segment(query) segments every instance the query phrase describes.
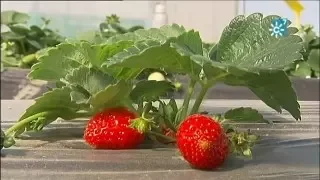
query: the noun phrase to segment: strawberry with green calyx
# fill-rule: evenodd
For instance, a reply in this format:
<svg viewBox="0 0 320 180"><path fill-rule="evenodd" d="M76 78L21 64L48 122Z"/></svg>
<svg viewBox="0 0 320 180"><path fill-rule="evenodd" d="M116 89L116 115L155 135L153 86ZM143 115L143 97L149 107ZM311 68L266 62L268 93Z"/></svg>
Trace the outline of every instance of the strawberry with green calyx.
<svg viewBox="0 0 320 180"><path fill-rule="evenodd" d="M181 124L178 130L177 135L177 145L181 153L185 160L189 162L193 167L201 169L214 169L222 165L227 158L229 153L229 142L226 134L223 129L217 121L214 121L208 116L198 114L194 114L186 118Z"/></svg>
<svg viewBox="0 0 320 180"><path fill-rule="evenodd" d="M259 136L255 135L250 132L250 130L244 131L238 131L234 125L228 123L229 120L220 114L216 115L215 115L211 118L219 122L223 128L229 139L230 152L231 152L236 155L244 156L250 158L252 158L252 149L256 143L259 139Z"/></svg>
<svg viewBox="0 0 320 180"><path fill-rule="evenodd" d="M247 133L239 133L235 131L230 131L227 134L221 123L217 120L213 119L209 116L201 114L195 114L188 117L183 121L179 127L177 134L177 145L181 153L185 160L189 162L193 167L200 169L215 169L221 166L226 160L230 153L234 153L242 155L251 157L251 150L254 144L257 139L255 135L250 135Z"/></svg>
<svg viewBox="0 0 320 180"><path fill-rule="evenodd" d="M255 145L259 138L259 137L249 132L241 132L233 131L235 132L228 133L228 135L230 143L230 147L232 152L237 155L244 156L250 158L252 158L252 149L254 145Z"/></svg>
<svg viewBox="0 0 320 180"><path fill-rule="evenodd" d="M122 107L117 108L111 108L97 114L90 119L86 127L84 134L84 138L87 143L93 147L97 149L130 149L135 148L143 142L144 138L144 134L130 127L130 121L138 116L127 109Z"/></svg>

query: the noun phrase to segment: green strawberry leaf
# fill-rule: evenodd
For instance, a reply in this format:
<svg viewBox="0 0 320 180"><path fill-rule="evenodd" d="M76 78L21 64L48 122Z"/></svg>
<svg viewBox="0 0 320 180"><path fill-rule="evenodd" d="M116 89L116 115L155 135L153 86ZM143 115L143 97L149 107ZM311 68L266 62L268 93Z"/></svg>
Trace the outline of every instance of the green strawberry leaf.
<svg viewBox="0 0 320 180"><path fill-rule="evenodd" d="M47 51L48 55L44 55L39 58L40 62L32 66L29 78L34 79L38 79L50 81L58 81L66 76L72 70L81 66L91 67L94 66L99 69L102 62L107 60L107 59L125 48L130 46L132 43L128 42L124 42L118 43L111 45L91 45L85 42L79 43L63 43L58 45L58 46ZM118 73L117 71L113 73Z"/></svg>
<svg viewBox="0 0 320 180"><path fill-rule="evenodd" d="M242 75L237 77L229 75L224 79L224 82L229 85L236 86L246 86L267 105L280 113L282 112L282 108L286 110L297 120L301 119L300 109L300 105L297 101L297 96L293 88L290 80L284 71L280 70L276 71L277 70L268 70L270 71L264 70L266 71L260 71L259 75L252 73L248 73L246 72Z"/></svg>
<svg viewBox="0 0 320 180"><path fill-rule="evenodd" d="M281 108L286 110L297 120L301 120L300 106L297 100L297 96L293 88L290 80L284 71L267 71L265 72L260 72L259 78L253 79L248 81L248 86L251 90L253 92L263 101L269 106L274 109L281 113Z"/></svg>
<svg viewBox="0 0 320 180"><path fill-rule="evenodd" d="M66 75L65 79L66 83L72 86L81 86L87 92L91 95L93 95L105 89L105 87L116 82L116 81L113 77L93 68L89 68L84 66L80 66L79 68L74 69L71 73Z"/></svg>
<svg viewBox="0 0 320 180"><path fill-rule="evenodd" d="M297 32L297 28L289 28L289 36L278 38L270 35L269 29L273 19L280 17L276 16L268 16L264 18L262 14L258 13L254 13L246 18L243 16L238 16L232 20L230 24L224 30L218 44L217 51L216 61L229 65L239 67L237 68L252 69L280 69L296 60L299 60L303 58L302 54L300 53L303 49L302 39L296 35L292 35Z"/></svg>
<svg viewBox="0 0 320 180"><path fill-rule="evenodd" d="M177 113L178 109L177 103L176 103L175 99L170 99L169 103L168 104L173 110L173 112Z"/></svg>
<svg viewBox="0 0 320 180"><path fill-rule="evenodd" d="M40 113L46 111L54 111L57 113L55 114L54 114L56 118L60 117L67 120L71 118L79 109L79 105L78 105L71 101L71 99L70 95L71 89L66 87L62 87L64 88L55 89L46 93L42 94L44 95L40 97L36 99L35 98L35 103L28 108L21 117L20 121L35 114Z"/></svg>
<svg viewBox="0 0 320 180"><path fill-rule="evenodd" d="M286 75L281 69L295 61L303 58L301 53L303 49L302 40L299 36L293 35L298 30L295 28L289 28L289 35L285 37L277 38L270 35L269 29L272 19L279 17L277 16L268 16L263 19L261 13L256 13L247 17L241 16L236 17L224 30L216 49L212 49L209 53L212 61L210 62L204 57L200 57L204 63L204 72L208 80L215 81L222 81L230 85L234 85L247 86L263 101L268 105L279 112L281 112L281 108L285 109L290 112L295 119L300 119L299 105L297 101L297 97L295 92L291 86L291 82Z"/></svg>
<svg viewBox="0 0 320 180"><path fill-rule="evenodd" d="M54 47L47 47L49 48L44 48L39 50L39 51L36 52L37 59L41 57L42 56L43 56L47 55L48 57L48 51Z"/></svg>
<svg viewBox="0 0 320 180"><path fill-rule="evenodd" d="M177 68L178 65L179 57L176 51L169 47L170 45L170 39L176 37L180 35L185 31L184 27L174 24L170 25L164 26L158 29L154 28L148 29L141 29L134 32L119 35L109 38L107 43L111 43L125 41L132 41L136 42L133 47L131 47L109 59L109 61L105 62L102 67L107 71L111 72L115 71L120 73L116 74L116 78L129 79L128 77L135 77L142 72L142 70L147 68L151 66L150 68L161 68L162 64L167 64L169 59L176 59L174 63ZM166 62L164 63L158 61L162 59ZM164 66L166 67L170 67L172 63L170 64ZM162 45L166 46L168 48L161 48ZM140 54L144 54L144 57L139 57ZM164 57L165 53L169 55L168 57ZM154 62L157 62L155 65ZM147 51L147 53L144 52ZM172 52L172 54L169 53Z"/></svg>
<svg viewBox="0 0 320 180"><path fill-rule="evenodd" d="M36 41L35 40L27 39L26 42L30 45L36 49L42 49L43 47L43 45Z"/></svg>
<svg viewBox="0 0 320 180"><path fill-rule="evenodd" d="M81 109L79 105L71 101L70 95L71 89L67 88L68 87L64 87L59 89L54 89L51 91L45 93L39 98L35 99L35 103L28 108L26 110L21 117L17 123L13 126L6 130L5 135L6 136L5 143L5 147L9 147L13 145L15 141L14 142L14 137L19 135L26 131L34 130L35 131L39 131L43 129L47 125L54 121L58 118L63 118L61 119L69 120L80 117L87 117L89 114L86 112L79 112Z"/></svg>
<svg viewBox="0 0 320 180"><path fill-rule="evenodd" d="M167 104L164 102L160 100L159 101L159 113L163 119L163 121L166 126L167 127L174 131L176 131L176 127L175 122L176 116L178 112L178 107L177 109L176 103L174 99L170 99L169 103Z"/></svg>
<svg viewBox="0 0 320 180"><path fill-rule="evenodd" d="M133 44L133 42L131 41L121 41L123 42L115 43L111 45L105 44L107 45L102 45L102 48L101 53L97 54L100 57L94 58L90 61L94 66L95 66L99 68L101 67L102 63L108 59L109 58L122 51L127 48L131 47Z"/></svg>
<svg viewBox="0 0 320 180"><path fill-rule="evenodd" d="M269 29L272 19L279 17L277 16L268 16L263 19L260 13L250 15L246 18L243 16L236 17L225 29L218 44L211 49L208 54L211 61L206 57L200 56L194 56L192 57L194 61L203 63L204 72L208 80L218 80L222 77L231 74L235 76L241 76L247 72L253 72L258 73L262 70L271 69L276 70L281 69L295 61L304 58L300 52L303 50L302 40L299 36L293 35L297 30L296 28L289 28L289 36L280 38L276 38L270 35Z"/></svg>
<svg viewBox="0 0 320 180"><path fill-rule="evenodd" d="M58 46L47 51L47 55L41 56L39 59L40 62L32 66L31 71L28 76L31 79L38 79L50 81L58 81L63 78L71 71L75 68L82 66L86 66L90 67L90 59L94 57L90 57L89 54L94 55L92 54L97 54L101 47L97 46L93 47L87 43L71 44L67 43L63 43L58 45Z"/></svg>
<svg viewBox="0 0 320 180"><path fill-rule="evenodd" d="M225 120L239 122L270 122L266 120L265 120L261 114L256 110L249 107L239 107L241 108L237 108L229 110L226 113L225 111L224 118Z"/></svg>
<svg viewBox="0 0 320 180"><path fill-rule="evenodd" d="M30 29L23 25L20 25L16 24L14 25L9 25L10 30L14 33L16 33L16 34L25 36L28 35L29 31L30 33Z"/></svg>
<svg viewBox="0 0 320 180"><path fill-rule="evenodd" d="M44 31L39 27L38 26L32 25L31 27L30 25L30 30L31 30L28 34L28 38L37 39L39 39L39 37L44 37L45 35Z"/></svg>
<svg viewBox="0 0 320 180"><path fill-rule="evenodd" d="M62 118L66 120L72 119L78 116L77 112L80 108L76 103L71 102L70 95L70 89L66 88L60 89L55 89L44 94L40 98L35 99L35 103L28 108L21 117L17 123L15 127L9 128L6 132L6 136L14 138L16 136L21 134L25 131L33 130L38 131L48 124L54 121L58 118Z"/></svg>
<svg viewBox="0 0 320 180"><path fill-rule="evenodd" d="M155 81L152 80L148 81L141 81L136 84L135 88L131 91L130 96L131 100L136 103L142 102L146 101L146 102L150 101L154 101L159 100L160 97L164 95L169 91L174 89L174 87L171 82L165 81Z"/></svg>
<svg viewBox="0 0 320 180"><path fill-rule="evenodd" d="M113 107L121 105L125 105L125 101L126 97L129 97L129 94L132 89L131 85L128 84L123 81L119 81L119 82L115 84L109 85L103 90L100 91L94 95L89 99L89 103L93 106L94 112L97 112L102 110L108 107Z"/></svg>
<svg viewBox="0 0 320 180"><path fill-rule="evenodd" d="M72 90L70 94L71 98L71 101L76 103L79 104L83 104L81 105L88 104L88 99L90 98L90 94L86 91L80 87L76 86L77 87L72 87L73 91Z"/></svg>
<svg viewBox="0 0 320 180"><path fill-rule="evenodd" d="M72 91L70 95L72 100L78 104L89 104L92 106L93 112L99 111L107 107L116 106L124 102L122 102L128 95L131 90L131 86L121 81L117 83L117 80L110 76L94 68L90 68L83 66L75 69L69 74L67 74L64 80L67 85L71 87Z"/></svg>
<svg viewBox="0 0 320 180"><path fill-rule="evenodd" d="M203 45L199 32L196 32L193 30L187 32L182 35L178 36L174 43L172 43L172 46L176 48L178 52L182 55L188 56L197 55L203 55Z"/></svg>
<svg viewBox="0 0 320 180"><path fill-rule="evenodd" d="M168 39L172 37L176 37L180 35L185 32L185 28L176 24L171 24L173 25L166 25L159 28L142 29L136 30L136 31L123 34L116 35L108 39L106 43L111 44L122 41L130 41L137 42L141 41L150 40L161 42L163 43L164 42Z"/></svg>
<svg viewBox="0 0 320 180"><path fill-rule="evenodd" d="M136 43L135 46L130 48L123 52L119 53L111 58L111 59L102 65L109 68L120 67L135 68L139 69L150 68L155 68L157 69L162 68L168 71L179 73L185 73L191 75L194 79L199 79L199 74L202 68L202 64L201 59L193 58L189 56L195 53L203 53L199 50L202 45L201 40L198 33L196 33L193 31L189 31L175 38L168 39L167 41L162 43L158 41L148 40L141 42Z"/></svg>

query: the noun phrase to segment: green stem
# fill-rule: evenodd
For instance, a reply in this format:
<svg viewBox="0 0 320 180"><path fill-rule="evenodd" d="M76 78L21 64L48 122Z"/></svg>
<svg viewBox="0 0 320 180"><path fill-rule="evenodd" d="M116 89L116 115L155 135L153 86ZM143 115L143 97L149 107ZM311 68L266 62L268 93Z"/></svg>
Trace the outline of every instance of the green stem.
<svg viewBox="0 0 320 180"><path fill-rule="evenodd" d="M211 86L208 86L206 85L202 87L200 92L197 97L192 109L190 113L191 114L197 113L202 102L207 92L210 87Z"/></svg>
<svg viewBox="0 0 320 180"><path fill-rule="evenodd" d="M143 101L141 101L138 103L138 107L137 111L140 113L142 113L143 109Z"/></svg>
<svg viewBox="0 0 320 180"><path fill-rule="evenodd" d="M192 95L194 91L194 89L196 82L195 80L191 79L189 85L188 84L188 89L186 94L184 100L182 108L183 108L180 119L184 119L186 117L189 107L190 100Z"/></svg>
<svg viewBox="0 0 320 180"><path fill-rule="evenodd" d="M41 112L28 117L20 121L19 121L8 129L7 128L6 133L5 131L6 136L21 128L32 121L40 117L45 117L50 115L51 114L56 114L61 111L43 111L45 112ZM89 117L93 115L92 114L91 112L79 112L75 114L71 119L81 118L85 117Z"/></svg>
<svg viewBox="0 0 320 180"><path fill-rule="evenodd" d="M169 141L169 143L175 143L176 141L176 139L162 134L152 131L147 132L152 135L160 137Z"/></svg>
<svg viewBox="0 0 320 180"><path fill-rule="evenodd" d="M38 113L34 115L28 117L18 122L12 126L8 129L7 129L5 133L6 135L6 136L12 133L18 129L22 128L24 126L28 123L40 117L43 117L49 115L55 111L46 111L44 112Z"/></svg>
<svg viewBox="0 0 320 180"><path fill-rule="evenodd" d="M209 88L213 86L213 84L215 84L219 79L228 75L230 73L226 72L224 73L223 73L208 81L207 79L201 82L203 83L201 83L202 87L201 90L197 97L192 109L190 113L191 114L197 113L202 102Z"/></svg>

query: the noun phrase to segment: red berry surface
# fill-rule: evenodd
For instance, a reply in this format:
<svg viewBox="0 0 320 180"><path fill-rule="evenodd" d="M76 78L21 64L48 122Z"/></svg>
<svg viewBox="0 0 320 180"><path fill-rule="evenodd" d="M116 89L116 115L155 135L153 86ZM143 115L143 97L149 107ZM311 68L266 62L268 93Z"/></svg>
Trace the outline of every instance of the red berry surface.
<svg viewBox="0 0 320 180"><path fill-rule="evenodd" d="M227 158L229 151L229 141L227 136L220 124L207 115L198 114L194 114L186 118L181 124L177 132L177 145L181 153L185 160L189 162L194 168L203 169L215 169L222 165Z"/></svg>
<svg viewBox="0 0 320 180"><path fill-rule="evenodd" d="M108 109L102 112L98 113L90 119L85 130L84 134L84 138L87 143L93 147L99 149L131 149L136 147L143 142L144 138L144 134L139 132L135 129L129 127L131 120L137 118L137 116L124 107L118 107L114 108Z"/></svg>

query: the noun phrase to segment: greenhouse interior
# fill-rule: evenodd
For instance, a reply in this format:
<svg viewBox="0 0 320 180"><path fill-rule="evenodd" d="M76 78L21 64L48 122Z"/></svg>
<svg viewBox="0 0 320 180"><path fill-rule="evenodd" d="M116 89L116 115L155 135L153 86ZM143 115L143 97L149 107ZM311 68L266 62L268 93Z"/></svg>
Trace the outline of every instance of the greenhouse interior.
<svg viewBox="0 0 320 180"><path fill-rule="evenodd" d="M100 179L115 180L205 180L246 180L250 179L273 180L320 180L319 170L320 128L319 110L320 106L320 2L316 0L267 0L149 1L121 1L1 1L1 179L8 180L52 180L96 180Z"/></svg>

